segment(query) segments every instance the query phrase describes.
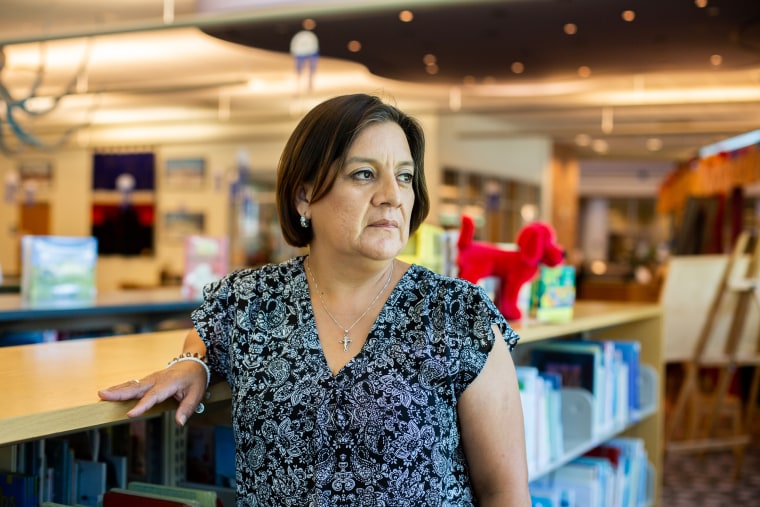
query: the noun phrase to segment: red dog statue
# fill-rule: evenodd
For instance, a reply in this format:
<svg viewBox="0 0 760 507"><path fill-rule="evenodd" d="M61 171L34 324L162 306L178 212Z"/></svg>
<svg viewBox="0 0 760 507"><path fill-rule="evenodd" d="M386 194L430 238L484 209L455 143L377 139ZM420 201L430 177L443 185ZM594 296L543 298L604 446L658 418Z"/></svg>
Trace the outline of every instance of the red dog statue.
<svg viewBox="0 0 760 507"><path fill-rule="evenodd" d="M482 278L493 276L499 279L499 289L496 303L498 308L508 320L519 320L523 315L517 304L520 290L524 283L531 281L538 271L539 264L550 266L556 266L564 260L564 251L555 241L555 232L551 226L543 222L532 222L521 229L516 240L517 250L505 250L492 244L473 240L475 229L473 220L467 216L463 216L458 242L457 264L460 278L476 283Z"/></svg>

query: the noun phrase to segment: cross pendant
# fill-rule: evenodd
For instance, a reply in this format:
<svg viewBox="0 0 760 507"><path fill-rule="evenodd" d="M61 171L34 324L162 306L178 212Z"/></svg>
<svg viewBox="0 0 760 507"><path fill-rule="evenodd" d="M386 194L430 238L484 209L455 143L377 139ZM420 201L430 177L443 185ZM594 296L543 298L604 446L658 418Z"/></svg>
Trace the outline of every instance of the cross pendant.
<svg viewBox="0 0 760 507"><path fill-rule="evenodd" d="M349 345L352 341L349 337L348 331L344 329L344 335L342 339L338 342L343 344L343 348L344 352L348 352L348 349Z"/></svg>

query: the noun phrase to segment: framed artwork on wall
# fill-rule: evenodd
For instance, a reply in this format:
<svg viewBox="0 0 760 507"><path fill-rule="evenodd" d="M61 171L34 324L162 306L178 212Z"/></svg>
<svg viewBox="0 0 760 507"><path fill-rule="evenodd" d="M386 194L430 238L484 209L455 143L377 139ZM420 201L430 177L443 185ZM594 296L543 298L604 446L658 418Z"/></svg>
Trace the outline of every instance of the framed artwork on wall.
<svg viewBox="0 0 760 507"><path fill-rule="evenodd" d="M51 160L41 160L24 160L19 162L18 169L19 182L22 188L30 184L35 186L38 189L48 188L52 186L53 178L53 164Z"/></svg>
<svg viewBox="0 0 760 507"><path fill-rule="evenodd" d="M204 187L206 176L206 163L204 158L175 158L167 159L165 163L164 174L164 180L165 188L169 190L178 189L184 190L201 189Z"/></svg>
<svg viewBox="0 0 760 507"><path fill-rule="evenodd" d="M163 235L166 240L175 241L183 241L186 236L191 235L201 235L205 233L205 214L200 212L181 210L174 210L163 213Z"/></svg>

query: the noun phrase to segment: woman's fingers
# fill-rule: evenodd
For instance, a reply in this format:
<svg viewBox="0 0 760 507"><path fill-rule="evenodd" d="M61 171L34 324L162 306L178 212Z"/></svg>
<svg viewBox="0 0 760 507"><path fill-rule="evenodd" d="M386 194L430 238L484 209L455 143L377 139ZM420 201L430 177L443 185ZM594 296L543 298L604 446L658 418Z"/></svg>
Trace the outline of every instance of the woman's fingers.
<svg viewBox="0 0 760 507"><path fill-rule="evenodd" d="M185 362L153 373L143 378L130 380L98 391L98 395L102 400L111 401L120 401L134 399L138 399L137 403L127 412L127 417L137 417L142 415L157 404L173 397L179 402L176 412L175 418L178 424L184 425L191 415L204 412L205 408L202 402L205 390L205 372L196 365L189 362Z"/></svg>
<svg viewBox="0 0 760 507"><path fill-rule="evenodd" d="M109 401L116 401L132 399L140 397L151 387L151 384L145 380L135 379L129 381L102 389L98 391L98 395L102 400Z"/></svg>

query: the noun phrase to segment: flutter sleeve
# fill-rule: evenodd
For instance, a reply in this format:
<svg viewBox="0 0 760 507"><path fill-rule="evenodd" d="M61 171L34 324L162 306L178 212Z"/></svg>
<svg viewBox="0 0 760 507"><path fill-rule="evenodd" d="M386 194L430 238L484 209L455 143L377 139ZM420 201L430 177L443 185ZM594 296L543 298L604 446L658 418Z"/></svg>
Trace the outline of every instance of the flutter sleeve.
<svg viewBox="0 0 760 507"><path fill-rule="evenodd" d="M481 287L467 283L462 288L460 301L461 307L455 313L456 336L458 337L458 358L456 384L456 397L460 395L481 372L495 341L496 337L492 326L496 325L511 352L520 338Z"/></svg>
<svg viewBox="0 0 760 507"><path fill-rule="evenodd" d="M227 275L220 280L207 284L203 290L203 303L190 315L196 330L206 346L206 359L212 374L212 379L228 378L229 372L229 352L235 325L236 299L235 287L240 278L240 272L236 271Z"/></svg>

